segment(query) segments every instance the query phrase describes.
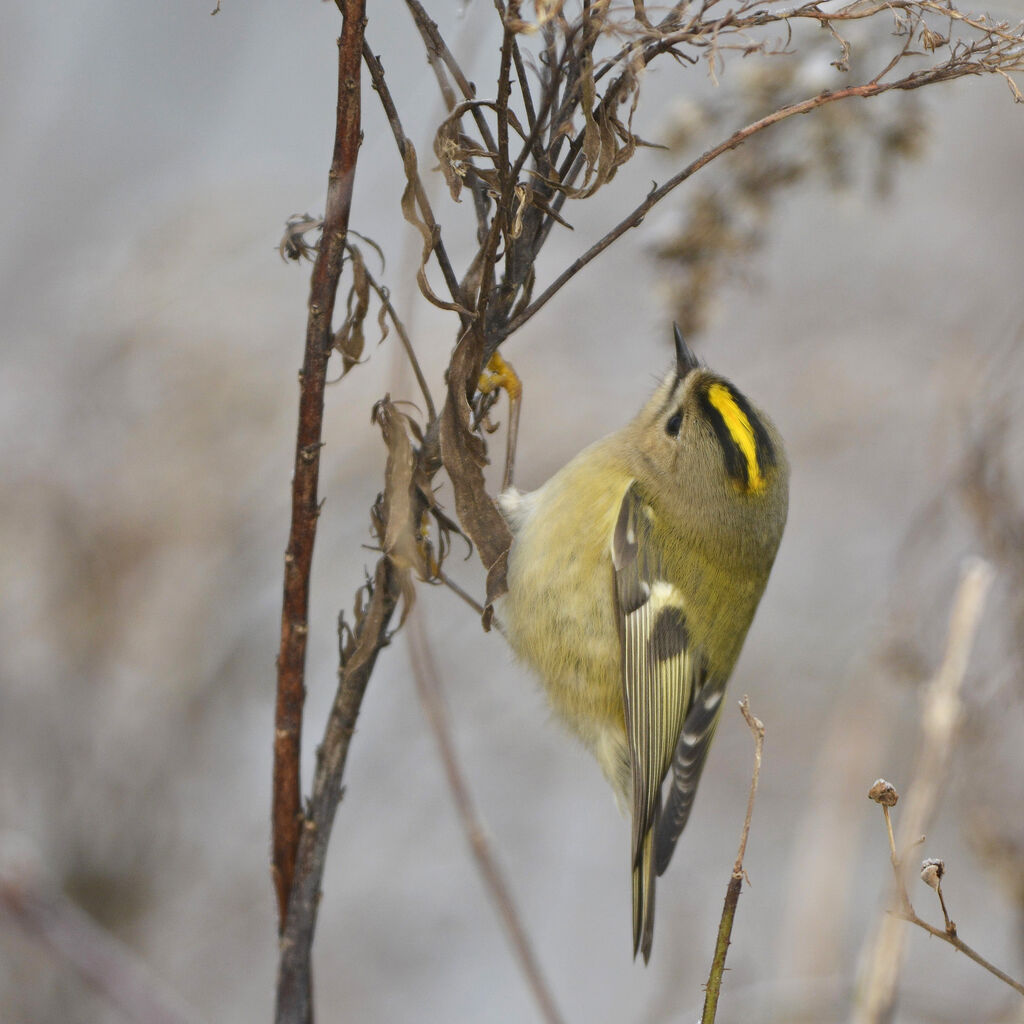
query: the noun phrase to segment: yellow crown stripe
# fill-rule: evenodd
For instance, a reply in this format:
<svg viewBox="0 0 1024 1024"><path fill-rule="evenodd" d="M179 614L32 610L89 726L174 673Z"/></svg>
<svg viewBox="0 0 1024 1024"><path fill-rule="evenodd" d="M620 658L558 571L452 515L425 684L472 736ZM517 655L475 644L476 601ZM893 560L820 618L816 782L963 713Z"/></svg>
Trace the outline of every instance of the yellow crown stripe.
<svg viewBox="0 0 1024 1024"><path fill-rule="evenodd" d="M728 387L719 383L713 383L707 390L708 399L721 416L733 440L746 460L748 472L748 490L755 492L761 492L765 486L765 481L761 473L757 457L757 445L753 429L748 417L738 405Z"/></svg>

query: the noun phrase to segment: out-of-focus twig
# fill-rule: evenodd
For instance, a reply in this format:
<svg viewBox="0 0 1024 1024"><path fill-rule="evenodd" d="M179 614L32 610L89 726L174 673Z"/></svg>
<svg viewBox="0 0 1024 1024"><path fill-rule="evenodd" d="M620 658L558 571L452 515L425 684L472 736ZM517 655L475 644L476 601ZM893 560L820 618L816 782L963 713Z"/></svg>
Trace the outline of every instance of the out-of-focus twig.
<svg viewBox="0 0 1024 1024"><path fill-rule="evenodd" d="M384 312L393 323L399 336L400 341L405 351L415 378L425 401L428 420L432 422L436 419L436 410L430 390L420 365L410 338L402 321L395 310L390 298L390 292L367 272L367 281L378 297Z"/></svg>
<svg viewBox="0 0 1024 1024"><path fill-rule="evenodd" d="M899 910L883 917L864 959L865 968L859 985L853 1019L854 1024L876 1024L888 1020L895 998L904 952L906 932L899 918L923 925L913 912L906 894L909 858L906 853L918 843L932 816L940 787L945 778L953 742L962 714L961 690L971 649L994 572L987 562L973 558L964 567L951 614L946 650L940 669L925 689L921 718L920 744L898 836L889 840L894 867ZM883 793L881 779L872 789L873 797L887 812L896 799Z"/></svg>
<svg viewBox="0 0 1024 1024"><path fill-rule="evenodd" d="M135 954L71 901L56 891L50 891L30 875L5 871L0 877L0 917L11 921L24 933L39 943L64 967L70 968L99 993L124 1017L138 1024L196 1024L200 1017L180 996L170 991Z"/></svg>
<svg viewBox="0 0 1024 1024"><path fill-rule="evenodd" d="M438 575L441 582L460 598L479 615L483 615L485 610L484 606L477 601L473 596L451 578L448 574L441 570Z"/></svg>
<svg viewBox="0 0 1024 1024"><path fill-rule="evenodd" d="M322 235L312 273L303 368L300 375L300 399L292 491L291 526L285 560L280 646L277 665L272 812L273 875L278 905L279 929L284 929L302 822L300 770L302 718L305 690L304 675L308 628L308 609L313 549L319 512L318 481L327 366L332 348L331 323L339 283L352 200L356 162L360 143L360 58L365 22L365 0L344 0L342 33L339 41L338 84L334 148L329 174Z"/></svg>
<svg viewBox="0 0 1024 1024"><path fill-rule="evenodd" d="M521 921L509 888L488 842L484 825L477 811L457 759L435 662L422 624L420 612L416 609L411 613L408 625L408 638L411 662L418 696L436 740L448 783L465 833L482 878L500 917L516 958L544 1020L549 1024L560 1024L561 1018Z"/></svg>
<svg viewBox="0 0 1024 1024"><path fill-rule="evenodd" d="M747 809L736 860L727 890L716 943L715 952L706 988L706 996L700 1024L714 1024L725 968L725 964L735 914L745 875L743 863L748 840L762 759L765 730L763 723L749 712L749 697L745 695L739 705L744 718L754 737L755 743L754 765L748 798Z"/></svg>

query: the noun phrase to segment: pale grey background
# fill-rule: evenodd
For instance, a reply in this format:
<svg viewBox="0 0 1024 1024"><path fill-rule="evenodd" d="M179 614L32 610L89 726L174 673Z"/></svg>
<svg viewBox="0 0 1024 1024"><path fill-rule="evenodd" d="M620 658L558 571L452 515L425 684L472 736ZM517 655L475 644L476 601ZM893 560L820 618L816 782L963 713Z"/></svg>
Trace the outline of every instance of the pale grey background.
<svg viewBox="0 0 1024 1024"><path fill-rule="evenodd" d="M0 607L0 819L5 853L78 899L209 1022L269 1019L277 952L267 840L274 666L308 268L283 265L274 249L288 214L320 211L331 142L337 14L333 4L228 0L215 19L209 1L178 4L5 5L0 47L4 187L0 193L2 576ZM960 558L980 547L953 481L972 430L1003 402L1019 502L1024 122L1002 82L969 81L928 91L928 150L881 200L861 183L840 195L809 186L785 198L764 248L719 301L700 352L775 415L793 462L791 519L774 575L732 683L768 726L765 764L720 1020L739 1022L845 1019L858 952L889 878L884 832L865 791L879 774L905 787L916 734L914 690L879 652L893 633L918 645L923 673L937 665ZM695 1021L746 798L752 746L738 713L725 716L691 823L659 892L657 942L648 970L630 961L626 828L596 767L549 720L538 691L495 636L447 592L428 591L419 604L436 647L464 767L567 1021ZM327 873L317 946L317 998L322 1021L524 1021L537 1019L461 836L399 638L380 659L356 734ZM572 283L507 348L526 384L518 483L535 486L583 445L630 417L670 357L663 278L649 247L672 223L668 206ZM1022 583L1003 567L969 683L972 718L926 852L948 860L947 895L963 936L1012 973L1024 967L1021 903L966 837L988 819L1022 843L1022 684L1006 613ZM383 447L368 418L377 396L414 394L391 339L329 394L311 624L306 776L335 675L334 623L370 564L366 510L380 485ZM453 337L451 321L416 302L407 281L420 241L400 217L397 155L369 90L352 226L377 240L432 384L438 387ZM913 933L900 1022L1016 1020L1009 992L947 947ZM0 1017L14 1023L121 1019L8 922L0 920ZM371 6L369 29L425 168L432 166L427 128L440 106L401 3ZM569 209L577 231L556 233L539 269L542 280L586 248L668 165L648 153L607 190L612 204ZM488 5L431 10L478 79L496 55ZM650 86L667 98L703 74L665 71ZM483 587L476 561L454 569L478 593ZM657 131L665 99L646 112L645 134ZM439 211L451 218L437 174L430 176ZM938 918L927 891L914 891L919 910Z"/></svg>

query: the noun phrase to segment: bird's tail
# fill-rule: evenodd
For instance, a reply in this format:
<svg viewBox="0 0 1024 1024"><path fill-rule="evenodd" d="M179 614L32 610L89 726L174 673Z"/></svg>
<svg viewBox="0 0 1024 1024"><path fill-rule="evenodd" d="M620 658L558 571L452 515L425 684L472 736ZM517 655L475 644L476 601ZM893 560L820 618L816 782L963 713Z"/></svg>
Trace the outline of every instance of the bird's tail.
<svg viewBox="0 0 1024 1024"><path fill-rule="evenodd" d="M654 839L655 829L650 828L644 838L641 850L633 869L633 920L634 958L638 952L642 952L645 964L649 961L653 938L655 884L656 880Z"/></svg>

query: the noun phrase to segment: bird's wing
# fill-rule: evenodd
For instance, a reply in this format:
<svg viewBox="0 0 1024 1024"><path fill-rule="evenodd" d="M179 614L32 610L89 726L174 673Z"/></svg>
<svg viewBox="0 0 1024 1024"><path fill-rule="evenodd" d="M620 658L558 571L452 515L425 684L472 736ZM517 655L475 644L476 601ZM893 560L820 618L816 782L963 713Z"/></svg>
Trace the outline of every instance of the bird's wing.
<svg viewBox="0 0 1024 1024"><path fill-rule="evenodd" d="M644 881L634 898L635 940L640 945L653 925L653 831L659 818L661 785L672 762L695 693L702 656L691 645L682 593L665 578L652 538L653 513L634 482L623 497L612 541L612 554L621 648L623 693L633 792L632 819L632 848L634 869Z"/></svg>
<svg viewBox="0 0 1024 1024"><path fill-rule="evenodd" d="M726 680L711 678L700 680L693 706L689 709L679 737L672 763L673 777L665 805L659 816L656 827L655 848L657 874L662 875L666 869L689 816L704 763L720 717Z"/></svg>

